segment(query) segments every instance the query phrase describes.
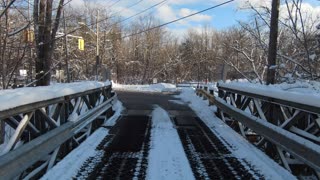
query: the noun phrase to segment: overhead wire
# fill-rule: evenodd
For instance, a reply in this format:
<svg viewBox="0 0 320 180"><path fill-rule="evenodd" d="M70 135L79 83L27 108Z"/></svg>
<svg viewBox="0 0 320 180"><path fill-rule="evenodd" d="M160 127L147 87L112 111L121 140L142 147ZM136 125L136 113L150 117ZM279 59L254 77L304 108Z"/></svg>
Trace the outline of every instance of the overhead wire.
<svg viewBox="0 0 320 180"><path fill-rule="evenodd" d="M109 6L107 7L110 8L120 2L122 0L118 0Z"/></svg>
<svg viewBox="0 0 320 180"><path fill-rule="evenodd" d="M115 17L116 17L116 15L124 11L134 7L135 6L139 4L143 1L145 0L140 0L128 6L123 8L120 10L113 13L107 17L98 21L98 23L102 22L103 21L107 21L105 20L111 19ZM86 26L89 26L96 25L97 23L96 21L92 23L88 25ZM73 16L68 16L64 19L69 19L73 18ZM83 20L84 21L85 21L91 17L88 17Z"/></svg>
<svg viewBox="0 0 320 180"><path fill-rule="evenodd" d="M144 33L145 32L151 31L151 30L155 29L171 24L179 21L196 15L210 10L224 5L232 2L236 0L229 0L224 2L208 8L204 9L200 11L198 11L189 15L185 16L182 17L165 23L161 24L157 26L152 27L145 30L143 30L139 32L130 34L122 37L122 39L133 36Z"/></svg>
<svg viewBox="0 0 320 180"><path fill-rule="evenodd" d="M135 17L149 10L154 8L154 7L158 6L167 1L169 0L162 0L162 1L155 4L139 12L124 19L119 21L112 24L111 26L121 23L133 18L134 17ZM94 23L89 24L89 26L95 25L107 20L111 18L109 17L102 19L97 22L92 22Z"/></svg>
<svg viewBox="0 0 320 180"><path fill-rule="evenodd" d="M133 15L128 17L113 24L114 25L118 24L133 18L134 17L135 17L151 9L164 3L169 0L164 0L156 4L154 4L154 5L149 7L149 8L143 10Z"/></svg>
<svg viewBox="0 0 320 180"><path fill-rule="evenodd" d="M133 15L129 17L119 21L112 24L110 25L113 26L117 24L121 23L128 20L145 12L169 0L164 0L151 6ZM88 25L86 26L92 26L98 24L107 20L111 18L109 17L105 18L104 18L96 22L91 23ZM65 36L73 33L80 29L81 29L81 27L77 27L79 28L76 28L70 31L63 36L61 36L58 38L52 39L55 40L59 39ZM137 2L139 3L142 1Z"/></svg>

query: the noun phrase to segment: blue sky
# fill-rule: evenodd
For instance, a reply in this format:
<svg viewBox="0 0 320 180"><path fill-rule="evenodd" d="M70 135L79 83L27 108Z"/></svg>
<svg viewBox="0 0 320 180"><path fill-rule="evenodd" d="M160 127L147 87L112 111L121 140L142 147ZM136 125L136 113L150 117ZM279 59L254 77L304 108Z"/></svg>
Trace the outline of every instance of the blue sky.
<svg viewBox="0 0 320 180"><path fill-rule="evenodd" d="M191 28L200 30L202 26L208 26L211 28L220 30L225 29L234 25L237 25L237 21L245 21L249 19L251 12L247 10L243 10L247 5L248 2L256 7L263 6L271 6L271 0L236 0L228 4L224 5L187 19L167 26L167 30L171 31L175 34L180 35L184 33ZM226 1L227 0L167 0L166 2L148 11L148 13L152 13L155 17L160 19L162 23L164 23L193 13L210 7ZM126 8L139 0L117 0L86 0L101 8L106 8L107 10L115 12L121 11L121 17L128 17L157 3L161 2L163 0L144 0L132 8ZM304 0L303 8L306 8L308 12L314 12L313 18L319 18L320 12L320 1L316 0ZM73 0L72 5L79 5L83 4L83 0ZM285 0L281 0L282 4Z"/></svg>

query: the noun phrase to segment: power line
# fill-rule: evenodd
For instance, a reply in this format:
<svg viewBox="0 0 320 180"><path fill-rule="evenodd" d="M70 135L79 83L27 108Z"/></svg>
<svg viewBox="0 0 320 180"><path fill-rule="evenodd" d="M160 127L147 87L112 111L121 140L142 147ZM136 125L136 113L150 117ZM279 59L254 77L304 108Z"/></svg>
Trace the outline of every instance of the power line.
<svg viewBox="0 0 320 180"><path fill-rule="evenodd" d="M90 24L86 26L92 26L112 18L116 17L116 14L118 14L137 5L141 3L141 2L145 0L140 0L132 4L127 7L122 8L121 10L117 11L116 12L111 14L110 16L100 20L97 22L93 22ZM69 34L74 32L79 29L81 28L77 28L73 30L66 34ZM137 15L138 14L137 12L137 14L132 16L132 17L125 19L127 20ZM120 23L120 22L115 22L117 23L111 24L114 25ZM88 17L83 20L85 21L89 18L91 17ZM73 16L69 16L70 19ZM122 20L121 23L122 22L126 20ZM150 9L152 8L147 8ZM141 12L139 13L140 14L141 14ZM146 11L145 9L144 11Z"/></svg>
<svg viewBox="0 0 320 180"><path fill-rule="evenodd" d="M155 7L160 5L169 0L164 0L151 6L131 16L120 21L113 23L111 26L124 22L128 20L145 12ZM45 43L51 43L49 42L54 41L64 37L65 36L73 33L82 28L80 27L78 27L62 36L55 38L48 42ZM89 24L89 26L95 25L107 20L111 18L109 17L102 19L96 22ZM144 0L141 0L129 6L128 8L130 8L142 2ZM70 0L63 5L64 6L71 2L73 0ZM119 12L126 10L124 9L120 11ZM114 14L116 14L115 12ZM38 46L37 44L36 46Z"/></svg>
<svg viewBox="0 0 320 180"><path fill-rule="evenodd" d="M193 16L207 11L221 6L232 2L235 0L230 0L219 4L205 9L189 15L176 19L172 21L167 22L163 24L153 27L150 28L136 33L130 34L126 36L125 36L121 38L125 38L133 36L144 33L145 32L151 31L151 30L159 28L176 22Z"/></svg>
<svg viewBox="0 0 320 180"><path fill-rule="evenodd" d="M130 19L143 13L153 8L162 4L168 0L164 0L148 8L133 15L118 22L117 22L114 24L113 25L121 23Z"/></svg>
<svg viewBox="0 0 320 180"><path fill-rule="evenodd" d="M122 12L127 9L129 9L137 5L143 1L145 0L141 0L137 1L136 3L134 3L126 8L123 8L123 9L112 14L113 16L113 14L117 14Z"/></svg>
<svg viewBox="0 0 320 180"><path fill-rule="evenodd" d="M151 6L150 7L143 10L129 17L117 22L114 23L110 26L113 26L117 24L121 23L128 20L145 12L169 0L164 0ZM52 39L55 40L59 39L69 34L71 34L75 32L80 29L82 28L80 27L78 27L71 31L65 34L65 35L58 38ZM88 25L89 26L95 25L102 22L107 20L111 18L109 17L102 19L96 22L94 22ZM139 1L139 2L132 5L131 7L132 7L137 4L141 2L142 0Z"/></svg>
<svg viewBox="0 0 320 180"><path fill-rule="evenodd" d="M129 17L119 21L112 24L111 26L121 23L128 20L141 14L157 6L158 6L163 3L169 0L164 0L160 2L153 5L148 8L145 9L131 16L129 16ZM102 19L97 22L96 22L89 24L90 26L95 25L98 23L100 23L106 20L110 19L110 17L109 17ZM140 0L139 4L141 2Z"/></svg>
<svg viewBox="0 0 320 180"><path fill-rule="evenodd" d="M118 0L109 6L107 7L110 8L120 2L122 0Z"/></svg>

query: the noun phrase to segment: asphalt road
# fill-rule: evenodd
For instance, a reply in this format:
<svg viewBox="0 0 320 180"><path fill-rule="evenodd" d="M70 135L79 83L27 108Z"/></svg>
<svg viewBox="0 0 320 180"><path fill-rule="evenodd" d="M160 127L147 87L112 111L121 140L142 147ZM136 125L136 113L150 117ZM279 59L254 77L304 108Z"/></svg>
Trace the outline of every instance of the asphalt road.
<svg viewBox="0 0 320 180"><path fill-rule="evenodd" d="M169 112L170 115L175 116L197 116L193 113L192 109L189 108L187 104L182 104L181 100L179 104L175 102L180 100L174 96L179 94L177 93L179 92L168 92L164 93L156 92L139 92L121 91L117 91L118 96L119 100L123 103L123 105L126 109L124 113L124 114L131 115L150 115L151 111L153 110L155 105L159 106L165 110Z"/></svg>

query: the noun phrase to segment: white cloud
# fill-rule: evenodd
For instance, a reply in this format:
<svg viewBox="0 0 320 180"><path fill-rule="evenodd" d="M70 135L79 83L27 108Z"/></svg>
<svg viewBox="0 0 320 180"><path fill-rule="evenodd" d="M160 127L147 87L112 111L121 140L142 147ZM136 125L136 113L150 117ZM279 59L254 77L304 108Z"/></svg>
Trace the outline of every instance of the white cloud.
<svg viewBox="0 0 320 180"><path fill-rule="evenodd" d="M182 5L180 4L184 5L198 3L200 3L198 2L203 0L169 0L169 2L167 3L171 4Z"/></svg>
<svg viewBox="0 0 320 180"><path fill-rule="evenodd" d="M307 2L303 2L301 5L301 14L303 22L304 22L305 28L311 30L311 29L315 30L315 23L319 23L320 15L320 6L311 5L311 4ZM271 9L272 0L263 0L265 1L259 0L238 0L237 8L244 9L252 7L256 8L257 11L260 11L265 10L260 7L266 7L270 9ZM280 10L279 15L281 20L285 22L289 19L289 14L288 9L286 4L282 1L280 5ZM298 16L298 28L301 28L301 23L300 18L296 11L296 7L291 13L291 16L294 17L294 18ZM289 0L288 5L291 9L293 7L293 3Z"/></svg>
<svg viewBox="0 0 320 180"><path fill-rule="evenodd" d="M251 6L258 8L263 7L271 7L271 4L272 0L239 0L237 1L238 5L237 3L238 8L247 8Z"/></svg>
<svg viewBox="0 0 320 180"><path fill-rule="evenodd" d="M212 20L212 17L208 15L201 14L197 14L197 15L192 16L188 18L190 21L199 22L207 22ZM187 16L191 14L198 12L190 9L185 8L181 8L183 9L180 9L179 14L182 17Z"/></svg>
<svg viewBox="0 0 320 180"><path fill-rule="evenodd" d="M169 5L164 5L157 8L157 17L163 21L166 22L171 21L175 19L177 19L176 13L174 11Z"/></svg>
<svg viewBox="0 0 320 180"><path fill-rule="evenodd" d="M301 6L301 14L304 25L306 29L311 30L315 30L316 28L315 26L319 24L320 14L320 6L312 6L311 4L307 3L302 3ZM285 21L286 20L290 17L289 14L287 7L284 3L280 7L280 18ZM300 19L299 14L295 11L295 7L294 9L291 14L291 15L293 18L298 17L298 19ZM292 5L294 4L290 3L287 5L291 8L294 6ZM301 27L301 21L298 21L298 27Z"/></svg>

